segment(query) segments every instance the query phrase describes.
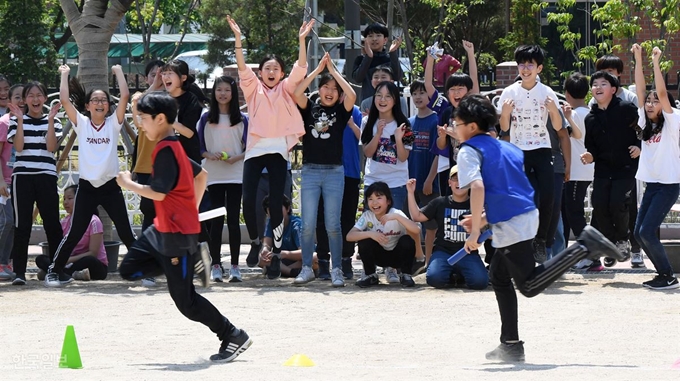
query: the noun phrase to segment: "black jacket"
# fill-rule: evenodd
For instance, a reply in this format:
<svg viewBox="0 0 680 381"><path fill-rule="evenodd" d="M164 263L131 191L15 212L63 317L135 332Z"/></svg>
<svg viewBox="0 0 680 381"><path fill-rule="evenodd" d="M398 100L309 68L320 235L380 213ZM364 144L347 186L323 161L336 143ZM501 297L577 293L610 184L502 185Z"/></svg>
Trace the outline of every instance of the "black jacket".
<svg viewBox="0 0 680 381"><path fill-rule="evenodd" d="M593 105L590 112L585 118L586 133L585 138L585 147L593 156L595 168L594 176L598 178L617 179L627 179L634 178L638 167L638 160L630 157L629 146L641 147L641 143L636 134L635 126L637 125L638 115L637 107L632 103L618 99L615 95L611 102L605 110L598 108L597 104Z"/></svg>

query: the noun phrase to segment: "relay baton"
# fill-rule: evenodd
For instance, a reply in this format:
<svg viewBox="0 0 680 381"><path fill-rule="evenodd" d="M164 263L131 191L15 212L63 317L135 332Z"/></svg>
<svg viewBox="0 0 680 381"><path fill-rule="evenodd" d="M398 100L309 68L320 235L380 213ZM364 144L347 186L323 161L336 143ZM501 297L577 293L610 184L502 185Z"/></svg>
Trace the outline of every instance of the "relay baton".
<svg viewBox="0 0 680 381"><path fill-rule="evenodd" d="M451 266L455 265L457 262L461 260L464 256L468 254L465 250L465 248L461 248L459 251L449 257L447 261ZM492 236L492 232L491 229L488 229L481 233L479 239L478 238L478 243L482 243Z"/></svg>
<svg viewBox="0 0 680 381"><path fill-rule="evenodd" d="M221 207L219 208L214 209L201 213L199 213L199 221L204 221L215 218L221 216L226 215L226 209L225 207Z"/></svg>

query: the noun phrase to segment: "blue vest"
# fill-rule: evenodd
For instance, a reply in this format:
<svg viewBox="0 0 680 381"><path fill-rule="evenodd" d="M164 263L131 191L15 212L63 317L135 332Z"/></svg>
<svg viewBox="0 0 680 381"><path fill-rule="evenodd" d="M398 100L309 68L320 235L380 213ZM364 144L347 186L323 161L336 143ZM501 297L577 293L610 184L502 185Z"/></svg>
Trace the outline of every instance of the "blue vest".
<svg viewBox="0 0 680 381"><path fill-rule="evenodd" d="M534 191L524 171L523 160L524 156L523 151L508 142L497 140L485 134L479 134L463 143L477 150L482 155L481 171L485 192L485 204L486 218L490 224L507 221L514 217L536 209L534 201Z"/></svg>

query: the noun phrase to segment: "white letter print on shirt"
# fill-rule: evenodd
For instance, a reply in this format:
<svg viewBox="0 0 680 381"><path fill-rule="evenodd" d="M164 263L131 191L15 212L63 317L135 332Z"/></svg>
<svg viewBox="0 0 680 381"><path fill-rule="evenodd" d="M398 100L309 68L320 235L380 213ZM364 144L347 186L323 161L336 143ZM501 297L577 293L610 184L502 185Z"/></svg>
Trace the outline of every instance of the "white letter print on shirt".
<svg viewBox="0 0 680 381"><path fill-rule="evenodd" d="M444 240L451 242L465 242L467 237L466 233L462 226L458 225L458 218L467 210L445 208L444 213L444 222L443 226L444 230Z"/></svg>

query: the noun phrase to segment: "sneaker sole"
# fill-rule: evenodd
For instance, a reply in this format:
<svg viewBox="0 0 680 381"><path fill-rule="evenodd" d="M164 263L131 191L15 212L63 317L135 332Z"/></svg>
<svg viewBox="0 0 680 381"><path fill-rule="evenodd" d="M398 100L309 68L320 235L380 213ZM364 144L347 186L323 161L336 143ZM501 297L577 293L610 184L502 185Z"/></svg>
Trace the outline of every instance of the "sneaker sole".
<svg viewBox="0 0 680 381"><path fill-rule="evenodd" d="M22 279L16 278L10 283L14 286L21 286L26 285L26 281Z"/></svg>
<svg viewBox="0 0 680 381"><path fill-rule="evenodd" d="M645 284L643 284L643 286L652 290L667 290L676 289L680 288L680 283L676 283L676 284L668 286L657 287L653 287L649 285Z"/></svg>
<svg viewBox="0 0 680 381"><path fill-rule="evenodd" d="M232 278L227 282L232 283L241 283L242 281L242 279L238 278Z"/></svg>
<svg viewBox="0 0 680 381"><path fill-rule="evenodd" d="M210 360L213 362L220 363L225 363L230 362L232 361L251 346L253 342L253 340L249 338L244 344L240 347L230 356L226 358L221 358L219 354L217 354L210 356Z"/></svg>
<svg viewBox="0 0 680 381"><path fill-rule="evenodd" d="M596 229L591 226L586 226L578 238L577 241L585 246L589 251L588 259L595 260L601 257L608 257L623 261L628 259L618 250L614 244L610 241Z"/></svg>

